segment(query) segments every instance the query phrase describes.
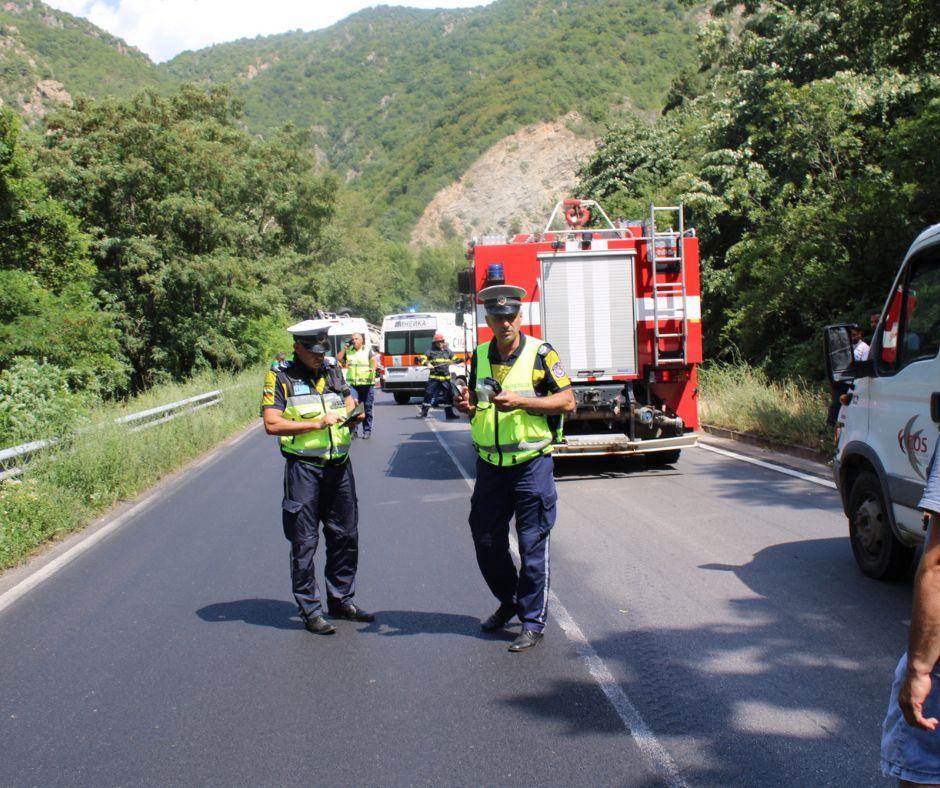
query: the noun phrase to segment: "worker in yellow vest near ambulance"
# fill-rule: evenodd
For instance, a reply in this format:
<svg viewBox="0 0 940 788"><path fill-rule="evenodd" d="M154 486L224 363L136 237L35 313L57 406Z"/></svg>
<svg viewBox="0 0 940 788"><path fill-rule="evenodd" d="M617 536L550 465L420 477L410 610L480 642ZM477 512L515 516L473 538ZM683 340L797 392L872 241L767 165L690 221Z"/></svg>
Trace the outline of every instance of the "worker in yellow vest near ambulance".
<svg viewBox="0 0 940 788"><path fill-rule="evenodd" d="M365 416L362 425L362 439L370 439L373 425L374 387L376 379L378 359L376 354L370 348L366 347L363 335L357 332L352 334L349 342L337 354L336 359L346 367L346 381L365 408ZM355 439L358 435L358 426L354 424L351 428L351 436Z"/></svg>
<svg viewBox="0 0 940 788"><path fill-rule="evenodd" d="M487 585L500 604L496 612L480 624L484 632L500 629L518 615L523 630L508 648L513 652L527 651L542 641L548 606L550 533L555 521L557 496L553 474L552 444L561 438L561 417L576 410L576 402L569 379L555 350L548 343L521 333L523 288L496 284L479 292L494 339L475 348L468 388L455 395L454 407L471 417L471 436L478 455L469 521L479 567ZM509 524L514 515L521 563L517 571L509 547Z"/></svg>
<svg viewBox="0 0 940 788"><path fill-rule="evenodd" d="M263 419L266 432L279 438L281 452L286 461L282 505L282 528L291 545L291 573L293 593L306 629L313 634L326 635L335 633L335 626L324 618L324 606L315 574L314 560L321 522L326 543L325 583L326 587L326 610L332 618L363 622L373 622L374 616L353 603L358 562L358 508L354 476L349 458L350 435L347 419L356 406L336 360L327 357L329 320L306 320L287 329L294 337L294 360L286 366L269 370L265 379L262 399Z"/></svg>

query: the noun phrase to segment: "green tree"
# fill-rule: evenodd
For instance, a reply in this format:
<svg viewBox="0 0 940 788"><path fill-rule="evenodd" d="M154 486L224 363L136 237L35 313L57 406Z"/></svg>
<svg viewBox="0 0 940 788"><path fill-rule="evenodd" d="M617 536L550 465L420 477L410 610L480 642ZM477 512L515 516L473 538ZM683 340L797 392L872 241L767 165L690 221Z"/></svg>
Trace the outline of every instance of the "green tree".
<svg viewBox="0 0 940 788"><path fill-rule="evenodd" d="M33 164L29 152L20 144L18 122L9 110L0 110L0 370L12 368L17 357L44 359L56 366L72 389L110 395L124 390L128 372L120 354L116 331L91 294L91 284L96 271L88 253L88 241L75 220L58 201L50 198L41 182L31 175Z"/></svg>
<svg viewBox="0 0 940 788"><path fill-rule="evenodd" d="M294 271L315 268L319 261L321 232L333 213L335 180L317 175L313 159L306 152L306 135L288 127L267 141L251 136L239 126L240 106L225 90L203 91L188 85L168 99L146 92L129 101L84 101L49 118L43 174L49 188L82 220L98 263L97 287L121 330L122 345L133 367L135 387L144 387L163 377L181 378L202 367L235 369L254 362L264 353L257 328L267 317L285 312L285 289Z"/></svg>

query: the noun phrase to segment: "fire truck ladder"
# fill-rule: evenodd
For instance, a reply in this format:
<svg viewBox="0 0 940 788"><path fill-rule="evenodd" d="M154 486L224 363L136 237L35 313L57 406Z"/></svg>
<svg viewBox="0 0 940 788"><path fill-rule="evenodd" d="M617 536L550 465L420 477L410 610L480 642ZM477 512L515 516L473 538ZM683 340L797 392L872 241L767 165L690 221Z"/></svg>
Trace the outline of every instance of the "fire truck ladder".
<svg viewBox="0 0 940 788"><path fill-rule="evenodd" d="M653 353L654 368L669 365L685 365L687 361L687 344L688 328L686 274L684 262L684 238L685 234L683 204L661 208L651 204L648 237L648 259L651 269L654 332ZM657 233L656 222L657 214L670 214L676 222L679 231L672 229ZM661 340L677 341L678 350L662 350ZM663 332L662 327L663 322L678 323L678 332ZM677 275L677 281L659 282L657 275L663 273Z"/></svg>

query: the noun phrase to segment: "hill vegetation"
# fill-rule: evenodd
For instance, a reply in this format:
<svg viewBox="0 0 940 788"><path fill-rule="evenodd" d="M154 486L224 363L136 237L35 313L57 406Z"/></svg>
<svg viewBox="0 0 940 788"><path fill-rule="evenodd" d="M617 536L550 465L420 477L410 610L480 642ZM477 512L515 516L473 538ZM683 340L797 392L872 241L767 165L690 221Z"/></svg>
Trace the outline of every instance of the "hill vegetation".
<svg viewBox="0 0 940 788"><path fill-rule="evenodd" d="M6 107L0 108L0 413L0 445L65 430L90 400L115 398L206 369L238 371L284 347L284 324L342 304L373 320L408 306L446 310L453 305L454 272L464 264L460 242L416 249L406 243L417 219L443 187L462 178L485 150L532 124L569 117L564 133L604 138L580 174L582 195L600 199L610 215L641 216L649 202L683 201L702 238L707 356L755 362L773 377L805 375L819 380L818 328L846 317L865 321L880 305L891 271L915 232L940 218L940 168L935 140L940 121L940 10L932 0L782 0L771 5L719 1L693 48L698 6L667 0L500 0L482 9L431 12L381 7L357 14L331 29L237 42L182 56L159 68L123 43L33 0L8 0L0 13L0 90Z"/></svg>
<svg viewBox="0 0 940 788"><path fill-rule="evenodd" d="M376 225L403 239L436 192L459 177L491 145L530 123L554 120L574 110L588 121L579 133L599 128L624 101L636 109L657 112L678 69L693 64L696 23L692 13L672 0L653 2L646 0L499 0L489 6L469 10L433 11L381 6L352 16L328 30L239 41L181 55L166 65L172 75L201 84L227 83L244 102L246 120L254 131L265 131L287 121L312 132L314 144L340 176L378 207Z"/></svg>
<svg viewBox="0 0 940 788"><path fill-rule="evenodd" d="M145 54L87 22L33 0L6 0L0 7L0 102L12 108L29 122L35 122L60 103L69 102L76 96L127 98L144 89L169 91L179 83L177 79L155 67Z"/></svg>
<svg viewBox="0 0 940 788"><path fill-rule="evenodd" d="M664 116L652 126L633 120L611 129L582 175L582 192L603 201L611 213L633 215L652 200L685 202L702 239L706 357L744 360L758 364L777 378L797 374L821 380L820 328L825 324L854 319L867 329L870 313L879 312L895 269L906 247L924 226L940 221L940 157L936 143L940 120L940 7L932 0L787 0L766 5L723 1L714 4L715 18L701 30L699 65L682 73L675 83ZM746 13L740 22L728 14L740 4Z"/></svg>

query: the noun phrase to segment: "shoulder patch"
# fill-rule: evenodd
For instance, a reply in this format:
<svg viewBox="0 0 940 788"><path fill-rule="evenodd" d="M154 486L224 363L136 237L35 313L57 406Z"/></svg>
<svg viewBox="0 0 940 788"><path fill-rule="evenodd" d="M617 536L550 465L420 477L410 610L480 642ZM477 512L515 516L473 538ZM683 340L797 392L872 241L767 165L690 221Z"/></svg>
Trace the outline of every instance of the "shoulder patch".
<svg viewBox="0 0 940 788"><path fill-rule="evenodd" d="M546 342L543 342L538 349L538 355L544 357L548 355L552 350L551 345Z"/></svg>

